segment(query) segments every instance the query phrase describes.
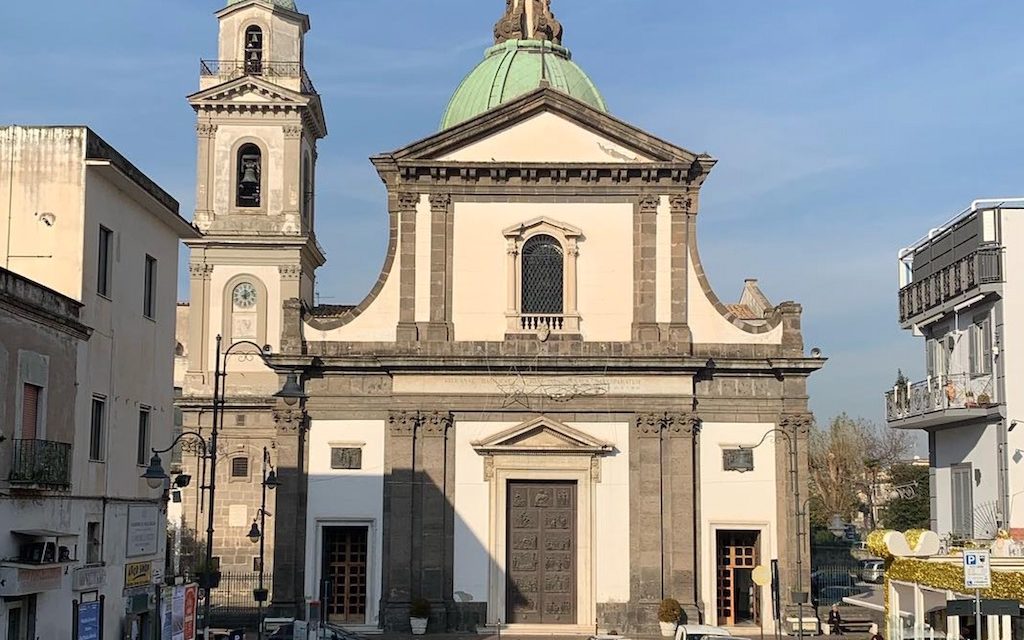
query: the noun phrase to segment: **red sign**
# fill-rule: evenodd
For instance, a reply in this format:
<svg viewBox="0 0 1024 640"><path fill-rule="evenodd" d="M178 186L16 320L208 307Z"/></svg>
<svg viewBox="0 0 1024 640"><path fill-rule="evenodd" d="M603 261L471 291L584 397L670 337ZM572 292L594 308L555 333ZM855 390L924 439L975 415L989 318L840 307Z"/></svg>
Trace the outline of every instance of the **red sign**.
<svg viewBox="0 0 1024 640"><path fill-rule="evenodd" d="M198 590L197 585L190 585L185 588L184 607L184 617L183 640L195 640L196 634L196 615Z"/></svg>

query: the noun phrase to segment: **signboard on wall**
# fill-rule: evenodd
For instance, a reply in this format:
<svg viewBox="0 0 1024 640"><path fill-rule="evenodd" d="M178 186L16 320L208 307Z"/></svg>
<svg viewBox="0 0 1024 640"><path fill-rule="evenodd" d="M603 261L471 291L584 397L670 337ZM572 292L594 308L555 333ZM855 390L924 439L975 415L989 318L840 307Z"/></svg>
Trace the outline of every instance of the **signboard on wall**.
<svg viewBox="0 0 1024 640"><path fill-rule="evenodd" d="M151 583L152 577L152 561L128 563L125 566L125 575L124 588L129 589L139 587L146 587Z"/></svg>
<svg viewBox="0 0 1024 640"><path fill-rule="evenodd" d="M157 554L159 547L159 511L155 505L128 505L128 519L126 545L126 557L151 556Z"/></svg>
<svg viewBox="0 0 1024 640"><path fill-rule="evenodd" d="M163 639L168 640L196 640L196 620L198 589L196 583L165 588L162 593L162 607L161 616L163 631Z"/></svg>
<svg viewBox="0 0 1024 640"><path fill-rule="evenodd" d="M101 624L102 620L102 602L100 601L77 603L76 621L75 621L77 632L76 636L78 640L101 640L102 632L102 628Z"/></svg>

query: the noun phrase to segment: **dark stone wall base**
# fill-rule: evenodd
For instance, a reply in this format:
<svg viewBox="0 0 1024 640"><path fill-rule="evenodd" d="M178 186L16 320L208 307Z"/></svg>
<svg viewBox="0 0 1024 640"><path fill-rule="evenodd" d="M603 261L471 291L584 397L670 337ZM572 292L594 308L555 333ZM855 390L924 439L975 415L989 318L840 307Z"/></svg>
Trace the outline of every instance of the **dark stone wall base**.
<svg viewBox="0 0 1024 640"><path fill-rule="evenodd" d="M448 620L450 631L476 633L478 628L486 626L487 602L472 602L454 602Z"/></svg>
<svg viewBox="0 0 1024 640"><path fill-rule="evenodd" d="M464 603L458 604L453 602L431 601L431 612L427 628L427 633L439 633L465 630L455 625L460 622L459 606L471 603ZM381 616L384 632L406 634L412 633L409 617L410 602L389 602L384 604ZM483 607L483 619L486 614L486 603L480 603Z"/></svg>
<svg viewBox="0 0 1024 640"><path fill-rule="evenodd" d="M597 603L597 614L598 626L604 631L622 634L649 635L660 635L660 628L658 618L658 613L660 602L631 602L627 603ZM700 617L696 605L683 603L684 614L683 622L689 624L698 624Z"/></svg>

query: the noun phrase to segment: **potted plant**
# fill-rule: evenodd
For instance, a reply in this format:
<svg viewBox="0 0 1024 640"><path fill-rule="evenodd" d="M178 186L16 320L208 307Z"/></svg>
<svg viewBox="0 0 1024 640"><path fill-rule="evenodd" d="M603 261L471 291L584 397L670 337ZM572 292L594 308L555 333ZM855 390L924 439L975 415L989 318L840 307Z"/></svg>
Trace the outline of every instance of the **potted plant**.
<svg viewBox="0 0 1024 640"><path fill-rule="evenodd" d="M982 392L977 397L977 401L980 406L987 406L991 403L991 399L989 394Z"/></svg>
<svg viewBox="0 0 1024 640"><path fill-rule="evenodd" d="M977 407L977 403L975 399L974 393L971 391L967 391L965 395L965 407L970 408Z"/></svg>
<svg viewBox="0 0 1024 640"><path fill-rule="evenodd" d="M431 610L430 602L422 598L417 598L411 602L409 611L410 619L410 623L413 635L423 635L426 630Z"/></svg>
<svg viewBox="0 0 1024 640"><path fill-rule="evenodd" d="M678 601L672 598L666 598L661 601L658 616L661 633L662 637L670 637L674 636L676 628L679 622L682 612L680 604Z"/></svg>

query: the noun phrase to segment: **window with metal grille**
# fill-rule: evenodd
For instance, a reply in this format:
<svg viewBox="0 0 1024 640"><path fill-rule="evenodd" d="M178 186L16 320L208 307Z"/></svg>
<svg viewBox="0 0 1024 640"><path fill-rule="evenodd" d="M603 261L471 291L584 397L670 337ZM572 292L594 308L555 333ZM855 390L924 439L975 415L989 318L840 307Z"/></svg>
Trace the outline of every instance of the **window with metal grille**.
<svg viewBox="0 0 1024 640"><path fill-rule="evenodd" d="M104 439L105 399L94 397L92 403L90 434L90 443L89 454L90 460L97 461L102 461L105 452Z"/></svg>
<svg viewBox="0 0 1024 640"><path fill-rule="evenodd" d="M522 287L521 314L563 314L564 274L564 257L562 247L556 239L548 235L538 235L529 239L524 245L522 251Z"/></svg>
<svg viewBox="0 0 1024 640"><path fill-rule="evenodd" d="M42 387L28 383L23 384L23 399L21 433L21 438L27 440L37 439L38 434L39 414L38 416L39 403L42 391Z"/></svg>
<svg viewBox="0 0 1024 640"><path fill-rule="evenodd" d="M241 478L248 477L249 473L249 461L247 457L234 457L231 462L231 476L234 478Z"/></svg>

